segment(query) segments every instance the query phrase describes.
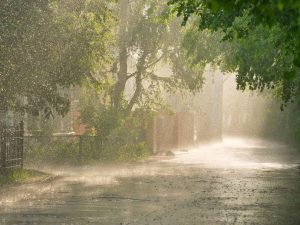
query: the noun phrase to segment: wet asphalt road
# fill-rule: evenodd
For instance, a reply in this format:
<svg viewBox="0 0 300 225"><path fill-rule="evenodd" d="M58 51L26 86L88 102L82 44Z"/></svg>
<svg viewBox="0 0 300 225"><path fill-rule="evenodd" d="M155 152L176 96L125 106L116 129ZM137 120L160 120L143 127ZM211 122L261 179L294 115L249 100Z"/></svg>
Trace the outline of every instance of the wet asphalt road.
<svg viewBox="0 0 300 225"><path fill-rule="evenodd" d="M203 145L189 151L180 151L172 158L154 158L150 161L135 164L112 166L93 166L70 168L50 168L54 176L46 177L41 181L8 189L0 190L0 225L22 224L31 225L59 225L85 225L92 224L115 225L192 225L243 224L296 225L300 224L300 171L299 167L300 157L296 151L286 146L260 140L238 139L226 139L223 144L217 144Z"/></svg>

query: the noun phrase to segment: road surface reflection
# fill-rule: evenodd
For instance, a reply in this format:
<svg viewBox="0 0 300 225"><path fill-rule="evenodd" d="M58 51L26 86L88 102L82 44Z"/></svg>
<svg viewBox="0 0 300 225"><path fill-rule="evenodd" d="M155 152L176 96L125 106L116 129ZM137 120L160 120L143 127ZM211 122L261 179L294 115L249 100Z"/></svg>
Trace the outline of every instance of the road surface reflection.
<svg viewBox="0 0 300 225"><path fill-rule="evenodd" d="M152 224L177 225L202 224L206 225L225 224L300 224L300 175L299 170L296 166L300 158L296 151L286 146L259 140L226 138L223 144L209 144L200 146L187 152L177 151L174 158L161 160L154 160L142 163L112 166L95 166L61 168L51 167L47 168L54 174L43 181L11 188L5 188L0 191L0 224L7 225L23 224L28 225L43 224L80 225L93 224L116 225L143 225Z"/></svg>

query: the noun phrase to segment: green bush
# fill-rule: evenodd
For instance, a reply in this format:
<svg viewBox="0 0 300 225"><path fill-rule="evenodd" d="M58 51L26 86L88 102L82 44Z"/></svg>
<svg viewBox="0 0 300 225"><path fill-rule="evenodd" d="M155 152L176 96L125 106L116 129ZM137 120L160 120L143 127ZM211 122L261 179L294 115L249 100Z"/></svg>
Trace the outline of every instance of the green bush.
<svg viewBox="0 0 300 225"><path fill-rule="evenodd" d="M69 136L65 137L58 136L58 137L49 136L37 137L28 137L28 141L25 145L25 162L30 163L34 163L38 162L56 164L69 164L88 163L102 161L135 161L143 159L150 154L145 145L145 132L148 120L150 121L152 114L146 111L138 110L126 116L121 112L117 112L109 108L98 111L96 108L86 107L82 112L82 119L87 125L88 130L86 136L78 137Z"/></svg>
<svg viewBox="0 0 300 225"><path fill-rule="evenodd" d="M50 137L41 139L30 137L30 140L25 141L25 148L24 161L25 165L30 165L42 163L55 164L66 164L73 165L100 162L98 161L137 161L146 158L149 154L144 142L137 137L134 137L131 132L127 131L127 135L124 134L122 137L112 135L106 138L95 136L69 137L63 137L59 138L55 137Z"/></svg>
<svg viewBox="0 0 300 225"><path fill-rule="evenodd" d="M101 137L85 137L82 139L85 139L82 144L82 148L80 160L84 163L88 162L107 161L136 161L141 160L145 158L149 155L149 151L146 149L145 145L143 141L133 143L131 142L126 142L126 140L119 138L101 140Z"/></svg>
<svg viewBox="0 0 300 225"><path fill-rule="evenodd" d="M48 136L50 137L38 137L36 138L32 137L28 138L25 142L25 151L24 158L25 164L40 163L38 162L57 164L66 163L70 164L74 164L78 162L79 146L78 142L78 138L69 137L54 137Z"/></svg>
<svg viewBox="0 0 300 225"><path fill-rule="evenodd" d="M153 112L145 110L138 109L128 115L120 110L121 111L116 111L111 108L103 108L98 111L94 108L91 111L91 107L82 107L82 121L86 123L89 129L87 133L89 135L95 135L95 138L100 144L86 143L85 143L88 148L83 150L87 154L94 154L94 159L98 159L112 161L135 161L143 159L149 155L149 152L145 145L145 131L153 116ZM88 155L82 157L86 159Z"/></svg>
<svg viewBox="0 0 300 225"><path fill-rule="evenodd" d="M118 149L116 156L116 159L119 161L138 161L144 159L149 155L149 151L146 149L145 144L146 143L141 142L139 143L126 145Z"/></svg>
<svg viewBox="0 0 300 225"><path fill-rule="evenodd" d="M9 171L6 173L2 172L1 174L0 172L0 185L6 184L10 184L23 182L27 180L31 175L29 171L28 170L20 169L15 169L10 171Z"/></svg>

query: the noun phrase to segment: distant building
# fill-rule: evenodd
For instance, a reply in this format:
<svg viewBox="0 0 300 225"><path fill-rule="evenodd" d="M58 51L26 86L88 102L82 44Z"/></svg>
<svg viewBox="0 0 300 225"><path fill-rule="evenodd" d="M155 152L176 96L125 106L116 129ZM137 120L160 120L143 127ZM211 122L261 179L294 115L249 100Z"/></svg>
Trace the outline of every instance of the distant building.
<svg viewBox="0 0 300 225"><path fill-rule="evenodd" d="M35 116L29 115L25 115L24 121L25 133L29 135L39 135L37 134L44 135L81 135L85 133L85 125L81 123L80 118L80 110L78 96L78 92L80 92L80 88L74 88L62 91L64 96L70 99L70 111L63 117L55 114L53 118L46 119L43 115Z"/></svg>

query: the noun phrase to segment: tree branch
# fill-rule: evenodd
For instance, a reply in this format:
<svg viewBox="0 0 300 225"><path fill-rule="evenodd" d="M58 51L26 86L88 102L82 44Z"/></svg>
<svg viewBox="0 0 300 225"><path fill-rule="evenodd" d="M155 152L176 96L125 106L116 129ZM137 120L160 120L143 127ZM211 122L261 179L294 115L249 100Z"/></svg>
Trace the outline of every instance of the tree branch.
<svg viewBox="0 0 300 225"><path fill-rule="evenodd" d="M156 64L163 59L163 58L166 54L167 53L163 53L159 58L146 66L145 69L150 68L152 66Z"/></svg>
<svg viewBox="0 0 300 225"><path fill-rule="evenodd" d="M169 52L172 50L168 50L167 52L163 53L160 57L146 66L143 66L143 70L146 70L156 64L164 58L164 57L167 53L168 52ZM129 78L136 76L139 71L139 70L136 71L127 76L127 79L131 79Z"/></svg>
<svg viewBox="0 0 300 225"><path fill-rule="evenodd" d="M170 82L168 83L172 82L172 79L169 77L162 77L157 75L152 72L153 73L148 73L146 74L150 75L151 79L164 82Z"/></svg>
<svg viewBox="0 0 300 225"><path fill-rule="evenodd" d="M136 89L133 95L133 96L130 101L127 108L127 113L129 113L132 109L134 105L138 100L139 97L142 90L142 75L141 73L137 73L136 80Z"/></svg>

